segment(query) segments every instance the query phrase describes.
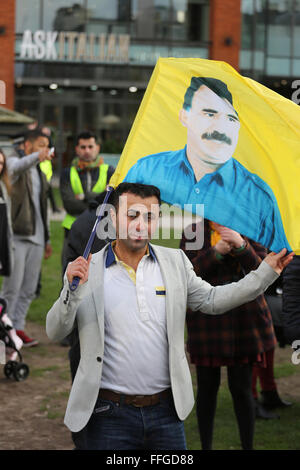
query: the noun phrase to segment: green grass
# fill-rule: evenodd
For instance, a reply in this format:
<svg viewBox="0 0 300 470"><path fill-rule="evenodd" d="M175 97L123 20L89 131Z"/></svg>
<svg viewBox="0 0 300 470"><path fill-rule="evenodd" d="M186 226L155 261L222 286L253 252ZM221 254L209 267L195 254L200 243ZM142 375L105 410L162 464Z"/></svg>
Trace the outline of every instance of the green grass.
<svg viewBox="0 0 300 470"><path fill-rule="evenodd" d="M291 450L300 449L300 402L294 401L293 406L283 410L279 410L280 419L267 421L256 420L255 443L255 449L276 450ZM63 239L63 231L59 222L51 222L51 237L53 249L53 254L51 258L43 261L42 272L42 289L40 297L32 301L27 319L44 325L47 312L57 298L61 288L61 250ZM215 426L213 448L217 450L230 449L240 449L240 440L230 395L226 380L221 385L218 396L218 403L215 421ZM188 449L193 450L201 449L195 413L195 407L185 422ZM293 365L288 361L275 365L275 378L287 377L300 372L300 366ZM178 238L170 240L156 240L154 243L177 248L179 244ZM33 371L35 376L42 378L45 373L55 372L55 366L51 369L38 369ZM48 417L56 417L56 410L48 410ZM40 347L39 354L45 354L44 348ZM195 378L193 373L193 381L196 393Z"/></svg>
<svg viewBox="0 0 300 470"><path fill-rule="evenodd" d="M52 366L50 366L42 368L35 368L31 369L31 376L34 377L42 377L48 374L53 371L57 371L59 368L58 366L54 365Z"/></svg>
<svg viewBox="0 0 300 470"><path fill-rule="evenodd" d="M295 403L287 409L274 410L274 413L279 413L280 419L266 420L256 420L255 427L254 448L257 450L300 450L300 430L299 426L300 420L300 403ZM214 426L213 450L240 450L241 448L237 423L234 413L231 396L226 383L220 386L218 397L218 402ZM198 433L195 410L195 407L185 422L185 428L189 450L195 450L201 449Z"/></svg>

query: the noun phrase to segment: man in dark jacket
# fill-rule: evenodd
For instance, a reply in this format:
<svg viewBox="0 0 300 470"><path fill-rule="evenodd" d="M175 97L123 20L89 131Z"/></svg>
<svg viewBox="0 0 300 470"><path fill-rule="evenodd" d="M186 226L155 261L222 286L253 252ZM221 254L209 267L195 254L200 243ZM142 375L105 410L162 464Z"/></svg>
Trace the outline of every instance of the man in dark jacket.
<svg viewBox="0 0 300 470"><path fill-rule="evenodd" d="M23 341L24 346L36 346L37 341L27 336L24 331L27 312L35 294L41 267L43 255L47 258L51 255L52 249L50 244L47 215L47 197L48 185L45 174L40 170L40 163L47 160L51 160L49 149L49 138L39 130L28 131L24 141L24 157L11 156L7 161L7 166L12 182L11 206L14 252L14 265L11 275L3 280L2 296L8 303L8 312L18 335Z"/></svg>
<svg viewBox="0 0 300 470"><path fill-rule="evenodd" d="M93 200L97 194L104 192L109 181L114 171L113 167L108 165L103 162L103 158L99 155L100 146L95 135L89 132L82 132L77 138L76 149L76 157L72 162L71 167L64 168L61 174L60 183L60 189L63 205L67 213L62 224L65 230L65 240L62 255L62 267L66 266L66 254L67 240L71 227L78 216L84 212L88 207L89 201Z"/></svg>

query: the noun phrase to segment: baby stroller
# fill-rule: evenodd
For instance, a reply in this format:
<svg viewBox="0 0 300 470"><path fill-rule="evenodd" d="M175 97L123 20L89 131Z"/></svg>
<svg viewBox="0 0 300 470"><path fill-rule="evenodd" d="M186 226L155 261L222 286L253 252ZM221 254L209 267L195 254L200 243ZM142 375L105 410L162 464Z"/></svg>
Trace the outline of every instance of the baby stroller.
<svg viewBox="0 0 300 470"><path fill-rule="evenodd" d="M7 305L5 299L0 298L0 351L4 357L4 373L7 378L13 378L17 381L23 381L29 376L29 366L22 362L22 356L19 350L21 349L23 342L17 335L12 325L11 321L6 313L6 309ZM5 351L1 351L2 348ZM2 359L0 354L0 360Z"/></svg>

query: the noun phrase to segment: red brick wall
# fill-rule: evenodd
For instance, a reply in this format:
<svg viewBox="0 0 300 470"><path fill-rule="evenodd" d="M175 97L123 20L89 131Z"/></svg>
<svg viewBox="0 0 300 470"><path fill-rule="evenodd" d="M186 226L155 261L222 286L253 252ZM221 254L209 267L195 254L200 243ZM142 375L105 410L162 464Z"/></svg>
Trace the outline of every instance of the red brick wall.
<svg viewBox="0 0 300 470"><path fill-rule="evenodd" d="M210 39L211 43L209 53L209 58L215 60L219 60L227 62L237 70L239 70L239 55L241 36L241 9L240 0L210 0ZM226 44L226 38L231 39L231 45Z"/></svg>
<svg viewBox="0 0 300 470"><path fill-rule="evenodd" d="M0 0L0 26L5 28L5 33L0 35L0 79L5 83L6 93L6 103L1 105L10 109L14 109L14 70L15 48L15 0Z"/></svg>

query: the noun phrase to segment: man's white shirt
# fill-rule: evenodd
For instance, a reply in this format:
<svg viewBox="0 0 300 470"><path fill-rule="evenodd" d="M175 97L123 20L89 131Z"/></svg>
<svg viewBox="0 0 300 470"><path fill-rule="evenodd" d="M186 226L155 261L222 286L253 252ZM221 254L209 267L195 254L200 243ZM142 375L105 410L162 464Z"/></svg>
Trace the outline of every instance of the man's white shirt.
<svg viewBox="0 0 300 470"><path fill-rule="evenodd" d="M110 245L104 264L104 316L105 332L104 355L101 383L101 388L113 390L117 392L132 395L138 394L145 395L157 393L170 387L169 363L165 300L166 291L158 262L150 246L150 251L140 261L136 272L130 267L118 260Z"/></svg>

